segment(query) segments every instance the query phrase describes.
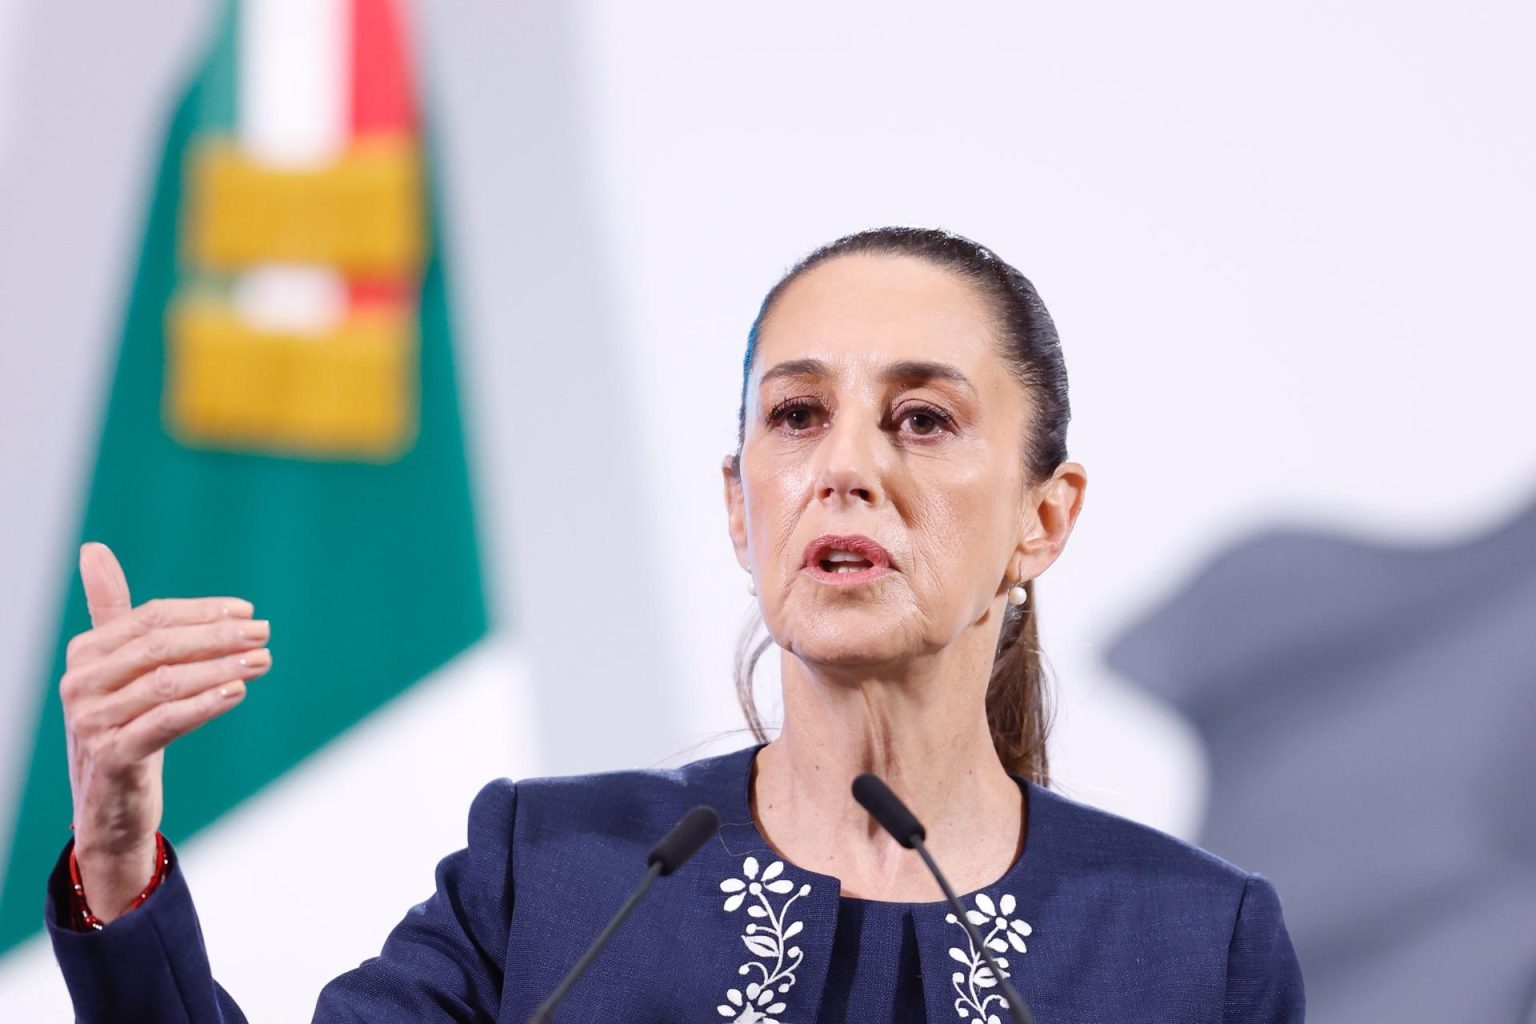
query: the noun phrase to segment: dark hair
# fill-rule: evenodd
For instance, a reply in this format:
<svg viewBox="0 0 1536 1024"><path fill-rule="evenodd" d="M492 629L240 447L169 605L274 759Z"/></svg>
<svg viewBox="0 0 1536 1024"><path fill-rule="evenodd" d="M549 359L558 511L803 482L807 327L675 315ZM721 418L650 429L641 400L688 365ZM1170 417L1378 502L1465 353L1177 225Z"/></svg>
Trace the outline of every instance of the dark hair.
<svg viewBox="0 0 1536 1024"><path fill-rule="evenodd" d="M801 260L768 292L749 333L743 365L742 399L739 413L737 467L745 434L747 389L760 334L776 302L790 283L809 270L837 256L861 254L915 257L957 274L975 286L993 308L1000 347L1016 377L1032 396L1036 412L1026 443L1025 465L1033 480L1047 479L1066 458L1066 433L1070 415L1066 371L1056 327L1031 281L989 249L959 235L937 229L885 227L848 235L820 248ZM1049 784L1046 742L1050 726L1045 677L1039 650L1035 590L1032 580L1025 584L1029 599L1023 607L1007 606L986 696L986 709L992 740L1005 769L1043 785ZM760 743L768 738L753 696L753 670L772 639L755 640L756 618L742 634L736 661L736 692L749 726Z"/></svg>

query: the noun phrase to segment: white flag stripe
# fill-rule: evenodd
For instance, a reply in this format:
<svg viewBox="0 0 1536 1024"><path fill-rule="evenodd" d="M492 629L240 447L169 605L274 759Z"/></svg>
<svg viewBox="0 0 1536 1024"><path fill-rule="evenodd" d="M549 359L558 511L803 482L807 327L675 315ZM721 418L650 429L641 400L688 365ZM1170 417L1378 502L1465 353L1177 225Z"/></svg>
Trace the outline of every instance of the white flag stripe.
<svg viewBox="0 0 1536 1024"><path fill-rule="evenodd" d="M251 156L266 163L291 168L322 166L340 156L349 138L351 6L346 0L244 0L240 7L237 126L238 139ZM234 299L240 317L257 328L319 334L334 328L344 318L347 306L346 282L340 274L325 267L262 265L236 277Z"/></svg>
<svg viewBox="0 0 1536 1024"><path fill-rule="evenodd" d="M346 281L338 272L315 266L291 264L261 264L237 276L233 289L233 301L240 318L257 329L318 335L337 327L346 315L349 300Z"/></svg>
<svg viewBox="0 0 1536 1024"><path fill-rule="evenodd" d="M351 6L342 0L243 0L239 7L237 137L252 156L275 165L300 168L324 165L339 155L349 135Z"/></svg>

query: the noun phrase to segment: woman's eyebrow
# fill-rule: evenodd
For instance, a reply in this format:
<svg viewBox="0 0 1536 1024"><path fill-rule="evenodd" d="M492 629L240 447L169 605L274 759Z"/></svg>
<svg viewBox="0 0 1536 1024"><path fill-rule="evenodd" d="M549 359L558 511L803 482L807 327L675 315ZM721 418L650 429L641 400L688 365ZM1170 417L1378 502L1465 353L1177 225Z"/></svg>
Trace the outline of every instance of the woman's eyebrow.
<svg viewBox="0 0 1536 1024"><path fill-rule="evenodd" d="M759 382L761 384L780 377L824 377L830 374L827 365L818 359L802 358L782 362L765 371Z"/></svg>
<svg viewBox="0 0 1536 1024"><path fill-rule="evenodd" d="M974 393L976 388L961 371L951 365L933 361L901 361L888 365L879 375L883 383L912 387L938 380L952 383ZM758 384L764 384L774 379L786 377L827 377L831 372L825 362L813 358L804 358L784 361L765 371Z"/></svg>
<svg viewBox="0 0 1536 1024"><path fill-rule="evenodd" d="M952 383L974 393L976 389L965 375L955 367L944 363L924 361L901 361L890 365L882 372L881 377L885 382L910 386L925 384L937 380Z"/></svg>

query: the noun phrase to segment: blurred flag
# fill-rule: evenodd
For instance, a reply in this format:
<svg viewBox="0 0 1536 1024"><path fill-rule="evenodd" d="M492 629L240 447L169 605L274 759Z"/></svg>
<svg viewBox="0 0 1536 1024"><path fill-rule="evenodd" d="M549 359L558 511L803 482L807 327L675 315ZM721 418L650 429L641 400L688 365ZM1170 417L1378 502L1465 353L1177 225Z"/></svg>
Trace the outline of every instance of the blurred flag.
<svg viewBox="0 0 1536 1024"><path fill-rule="evenodd" d="M79 536L111 544L122 560L137 602L156 596L239 594L273 622L274 670L236 711L175 744L168 755L166 834L177 842L206 825L484 635L487 621L454 373L448 307L405 25L391 0L230 0L205 63L174 115L151 206ZM67 837L71 811L57 683L68 638L89 626L72 550L60 576L68 595L7 851L0 900L0 952L39 928L45 876Z"/></svg>

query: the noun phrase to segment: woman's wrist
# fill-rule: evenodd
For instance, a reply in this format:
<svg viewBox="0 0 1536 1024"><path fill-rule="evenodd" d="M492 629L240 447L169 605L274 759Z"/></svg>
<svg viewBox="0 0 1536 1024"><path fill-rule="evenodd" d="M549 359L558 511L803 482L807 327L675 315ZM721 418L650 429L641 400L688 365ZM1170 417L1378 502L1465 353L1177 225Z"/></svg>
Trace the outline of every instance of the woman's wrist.
<svg viewBox="0 0 1536 1024"><path fill-rule="evenodd" d="M77 931L97 930L141 905L166 877L169 869L169 850L163 836L157 832L149 843L146 851L128 855L102 855L72 844L69 855L69 873L72 892L69 924Z"/></svg>

